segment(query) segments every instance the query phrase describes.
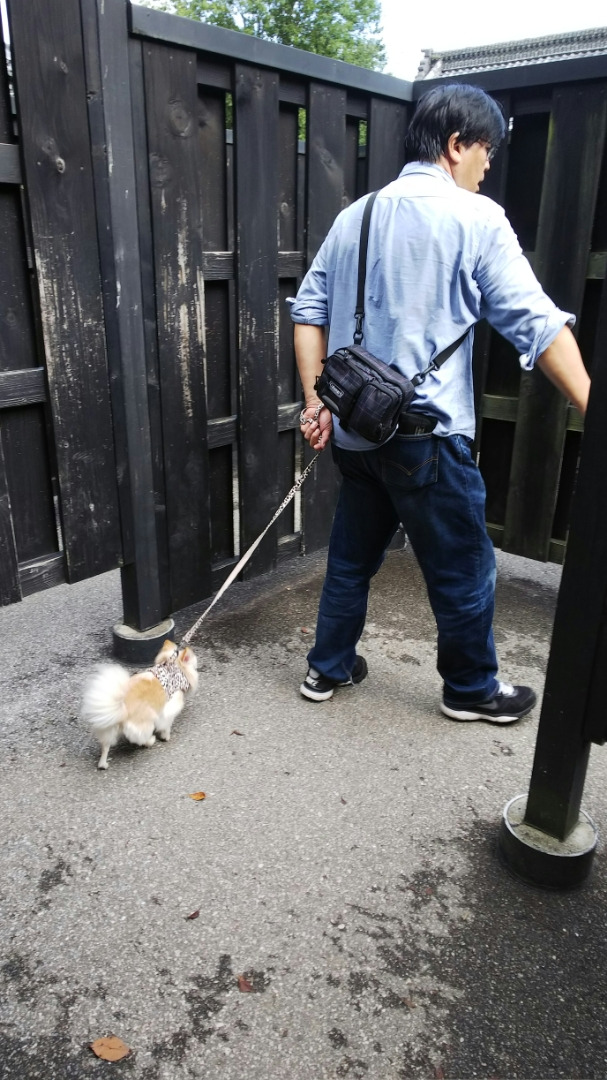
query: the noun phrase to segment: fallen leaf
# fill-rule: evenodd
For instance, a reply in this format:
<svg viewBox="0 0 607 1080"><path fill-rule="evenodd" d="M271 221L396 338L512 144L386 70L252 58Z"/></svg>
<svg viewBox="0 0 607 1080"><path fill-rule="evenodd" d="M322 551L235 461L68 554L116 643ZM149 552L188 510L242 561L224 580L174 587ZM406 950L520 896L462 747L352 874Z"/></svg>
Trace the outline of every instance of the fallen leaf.
<svg viewBox="0 0 607 1080"><path fill-rule="evenodd" d="M434 1076L435 1080L445 1080L445 1075L443 1070L441 1066L436 1066L434 1072Z"/></svg>
<svg viewBox="0 0 607 1080"><path fill-rule="evenodd" d="M193 920L199 917L200 913L200 912L199 908L185 917L188 920Z"/></svg>
<svg viewBox="0 0 607 1080"><path fill-rule="evenodd" d="M410 997L406 997L402 999L404 1004L409 1008L411 1009L416 1008L416 1006L412 998Z"/></svg>
<svg viewBox="0 0 607 1080"><path fill-rule="evenodd" d="M307 634L310 632L308 628L307 627L303 627L302 626L301 631L303 634Z"/></svg>
<svg viewBox="0 0 607 1080"><path fill-rule="evenodd" d="M345 805L347 804L347 800L342 796L340 800L343 805Z"/></svg>
<svg viewBox="0 0 607 1080"><path fill-rule="evenodd" d="M252 992L253 988L252 984L246 979L244 975L238 975L237 977L238 987L241 992Z"/></svg>
<svg viewBox="0 0 607 1080"><path fill-rule="evenodd" d="M235 729L230 733L230 735L243 736L245 734Z"/></svg>
<svg viewBox="0 0 607 1080"><path fill-rule="evenodd" d="M203 801L206 797L206 793L201 791L194 793L188 795L188 797L195 801Z"/></svg>
<svg viewBox="0 0 607 1080"><path fill-rule="evenodd" d="M108 1061L118 1061L130 1054L131 1050L121 1039L115 1036L100 1038L90 1044L90 1048L98 1058Z"/></svg>

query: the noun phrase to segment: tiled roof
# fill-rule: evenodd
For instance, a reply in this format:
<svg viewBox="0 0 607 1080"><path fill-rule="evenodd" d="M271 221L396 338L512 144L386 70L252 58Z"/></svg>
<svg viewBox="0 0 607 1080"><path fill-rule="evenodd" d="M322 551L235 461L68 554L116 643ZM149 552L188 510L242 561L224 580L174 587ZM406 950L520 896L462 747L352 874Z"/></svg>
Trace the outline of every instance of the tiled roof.
<svg viewBox="0 0 607 1080"><path fill-rule="evenodd" d="M607 54L607 26L555 35L517 41L501 42L485 46L477 46L439 52L429 49L424 49L416 80L452 76L468 73L595 55Z"/></svg>

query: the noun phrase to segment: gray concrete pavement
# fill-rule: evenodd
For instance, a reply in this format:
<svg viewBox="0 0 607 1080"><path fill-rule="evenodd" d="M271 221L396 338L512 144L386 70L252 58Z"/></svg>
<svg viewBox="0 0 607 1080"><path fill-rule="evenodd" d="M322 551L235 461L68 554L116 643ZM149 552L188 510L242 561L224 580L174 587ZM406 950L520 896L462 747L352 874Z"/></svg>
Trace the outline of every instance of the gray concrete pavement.
<svg viewBox="0 0 607 1080"><path fill-rule="evenodd" d="M4 657L0 669L2 829L0 863L0 1078L66 1080L114 1075L157 1080L221 1077L227 1080L334 1080L603 1078L607 1075L605 911L607 864L600 848L590 882L577 893L558 895L531 889L510 878L495 860L495 839L503 805L528 787L539 710L514 727L453 723L440 715L432 620L413 555L392 551L376 581L361 649L371 672L362 686L342 690L327 704L311 704L298 695L324 567L321 556L297 560L267 579L233 587L205 622L196 644L201 666L200 691L176 722L171 743L144 750L126 746L113 749L107 774L96 772L97 747L77 718L82 682L93 664L109 657L111 625L122 615L118 574L48 591L0 613ZM500 555L496 631L504 677L542 687L560 570ZM607 827L606 754L593 748L584 804L602 831ZM94 1038L116 1033L133 1049L129 1058L113 1065L96 1060L87 1046ZM201 789L207 799L196 804L187 795ZM244 975L253 991L239 991L238 975Z"/></svg>

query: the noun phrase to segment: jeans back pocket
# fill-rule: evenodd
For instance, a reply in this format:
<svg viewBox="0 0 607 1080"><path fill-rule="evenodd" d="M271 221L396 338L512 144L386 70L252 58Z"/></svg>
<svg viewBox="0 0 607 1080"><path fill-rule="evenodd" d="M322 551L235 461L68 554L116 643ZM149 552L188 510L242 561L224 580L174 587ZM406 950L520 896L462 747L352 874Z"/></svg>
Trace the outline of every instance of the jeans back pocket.
<svg viewBox="0 0 607 1080"><path fill-rule="evenodd" d="M440 438L431 433L422 435L412 436L403 436L397 435L380 448L382 480L387 487L395 487L402 491L413 491L437 482L438 470Z"/></svg>

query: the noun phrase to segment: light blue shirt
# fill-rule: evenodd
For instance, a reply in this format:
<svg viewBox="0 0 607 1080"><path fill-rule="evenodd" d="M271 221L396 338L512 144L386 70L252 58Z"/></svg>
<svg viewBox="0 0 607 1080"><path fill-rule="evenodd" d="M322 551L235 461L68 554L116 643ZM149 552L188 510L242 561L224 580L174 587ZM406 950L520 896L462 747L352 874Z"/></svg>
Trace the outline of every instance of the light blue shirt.
<svg viewBox="0 0 607 1080"><path fill-rule="evenodd" d="M488 198L458 187L448 173L439 166L417 162L406 165L398 178L380 191L373 208L368 248L363 347L410 378L483 317L518 350L522 368L528 370L566 324L574 325L574 316L557 308L540 286L501 207ZM295 323L329 326L328 354L352 342L356 301L359 239L365 196L340 213L311 266L290 308ZM461 434L473 438L475 429L472 365L473 330L451 357L418 388L414 409L438 417L436 435ZM338 445L348 449L369 449L373 444L350 432L344 432L336 421L333 434Z"/></svg>

